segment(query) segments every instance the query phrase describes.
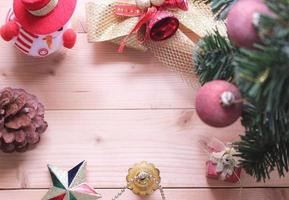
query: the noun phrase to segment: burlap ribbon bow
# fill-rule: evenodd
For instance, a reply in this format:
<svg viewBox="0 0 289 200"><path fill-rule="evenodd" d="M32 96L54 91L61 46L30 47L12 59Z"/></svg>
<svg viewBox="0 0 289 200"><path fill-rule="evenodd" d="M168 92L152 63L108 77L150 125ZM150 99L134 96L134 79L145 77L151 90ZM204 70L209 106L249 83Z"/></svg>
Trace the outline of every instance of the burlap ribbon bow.
<svg viewBox="0 0 289 200"><path fill-rule="evenodd" d="M156 42L157 41L148 40L144 42L139 42L137 34L131 35L126 42L126 46L129 47L144 51L150 50L153 55L162 63L186 77L192 77L195 75L192 58L192 52L198 40L217 28L220 32L226 34L224 23L215 21L208 5L193 2L193 0L188 0L189 8L187 12L179 9L173 9L169 11L180 21L180 26L177 32L171 37L165 40ZM90 2L86 4L86 8L88 32L88 38L89 42L99 42L108 41L119 44L128 35L129 35L139 21L139 17L121 17L116 15L114 11L114 5L124 3L135 4L135 0L97 0L94 2Z"/></svg>

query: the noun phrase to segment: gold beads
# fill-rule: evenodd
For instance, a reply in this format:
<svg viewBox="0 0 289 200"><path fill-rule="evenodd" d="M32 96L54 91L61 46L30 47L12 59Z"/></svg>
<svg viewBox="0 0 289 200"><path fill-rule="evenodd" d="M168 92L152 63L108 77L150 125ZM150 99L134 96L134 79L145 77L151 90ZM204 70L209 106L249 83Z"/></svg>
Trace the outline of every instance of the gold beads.
<svg viewBox="0 0 289 200"><path fill-rule="evenodd" d="M148 8L152 6L160 6L164 4L165 0L134 0L136 1L136 5L139 7L145 9L143 8Z"/></svg>
<svg viewBox="0 0 289 200"><path fill-rule="evenodd" d="M136 164L131 168L129 170L128 174L126 178L128 183L128 188L134 192L135 194L143 196L151 194L155 191L160 188L159 184L161 179L160 176L160 172L153 164L143 161L143 162Z"/></svg>
<svg viewBox="0 0 289 200"><path fill-rule="evenodd" d="M151 1L149 0L134 0L136 1L136 5L141 8L147 8L151 7Z"/></svg>
<svg viewBox="0 0 289 200"><path fill-rule="evenodd" d="M164 4L165 0L150 0L151 4L155 6L160 6Z"/></svg>

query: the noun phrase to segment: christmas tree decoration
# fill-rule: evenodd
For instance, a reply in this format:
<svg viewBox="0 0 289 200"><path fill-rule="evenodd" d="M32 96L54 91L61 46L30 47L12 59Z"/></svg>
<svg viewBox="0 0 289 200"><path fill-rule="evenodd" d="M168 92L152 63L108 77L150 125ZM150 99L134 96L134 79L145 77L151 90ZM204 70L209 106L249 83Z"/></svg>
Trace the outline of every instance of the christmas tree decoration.
<svg viewBox="0 0 289 200"><path fill-rule="evenodd" d="M96 192L92 187L85 183L86 179L86 161L83 161L73 168L67 172L50 165L48 167L52 180L53 186L48 192L41 200L93 200L100 199L101 195Z"/></svg>
<svg viewBox="0 0 289 200"><path fill-rule="evenodd" d="M156 168L154 164L149 163L145 161L144 161L134 165L133 167L128 170L128 174L126 178L127 182L127 184L117 195L112 198L112 200L118 200L121 195L128 189L129 189L135 194L143 197L151 194L155 191L158 190L160 191L162 200L166 199L163 188L160 183L161 179L160 177L160 173L159 169Z"/></svg>
<svg viewBox="0 0 289 200"><path fill-rule="evenodd" d="M37 97L33 96L22 89L5 88L0 91L0 149L5 152L10 153L16 151L21 152L25 151L29 148L33 147L40 141L40 137L42 133L44 133L48 126L47 122L44 119L44 114L45 110L43 104L38 101Z"/></svg>
<svg viewBox="0 0 289 200"><path fill-rule="evenodd" d="M225 127L230 125L236 121L241 115L242 104L240 92L236 86L226 81L219 80L215 80L207 83L201 88L199 90L197 94L196 101L196 109L199 116L205 123L211 126L218 127Z"/></svg>
<svg viewBox="0 0 289 200"><path fill-rule="evenodd" d="M122 16L139 17L139 21L127 36L121 41L120 45L119 52L122 52L127 41L132 34L137 34L144 25L146 25L146 30L144 34L142 41L150 40L155 41L162 41L167 39L171 37L175 34L179 27L179 20L171 13L157 7L153 7L156 5L151 2L153 6L149 7L142 11L143 4L138 10L138 5L114 4L115 12L116 16ZM156 1L155 3L161 3ZM138 3L138 1L135 2Z"/></svg>
<svg viewBox="0 0 289 200"><path fill-rule="evenodd" d="M70 20L75 9L76 5L76 0L13 0L13 8L11 8L7 14L6 20L6 24L1 27L0 34L5 41L11 41L19 51L27 55L35 57L45 57L59 50L63 47L68 48L72 48L76 41L76 34L70 27Z"/></svg>
<svg viewBox="0 0 289 200"><path fill-rule="evenodd" d="M162 11L158 11L153 18L152 18L147 27L148 30L147 35L148 33L150 39L154 41L162 41L167 39L171 37L175 34L179 27L179 23L178 19L169 12Z"/></svg>
<svg viewBox="0 0 289 200"><path fill-rule="evenodd" d="M254 25L254 21L258 20L258 15L263 14L272 15L272 12L268 8L262 1L258 0L239 0L232 8L229 13L227 19L227 25L228 33L229 37L234 44L239 47L249 48L253 48L255 44L261 42L260 38Z"/></svg>
<svg viewBox="0 0 289 200"><path fill-rule="evenodd" d="M232 45L226 36L222 36L217 29L214 33L206 36L198 43L196 47L193 51L193 61L195 64L195 69L196 73L199 77L199 81L202 85L209 81L216 80L224 80L231 81L234 76L234 68L232 64L234 56L236 52L236 48Z"/></svg>
<svg viewBox="0 0 289 200"><path fill-rule="evenodd" d="M125 46L142 51L149 51L162 63L185 77L190 77L195 74L191 56L191 52L196 43L209 32L213 32L217 26L221 33L225 33L225 27L224 23L217 23L212 13L208 12L208 6L195 3L191 0L182 0L148 1L139 1L130 0L125 4L117 0L107 0L104 2L88 2L86 5L88 40L95 43L108 41L119 45L119 52L123 51ZM161 6L153 5L156 4Z"/></svg>
<svg viewBox="0 0 289 200"><path fill-rule="evenodd" d="M194 54L194 61L196 65L196 72L200 75L202 84L215 79L222 79L230 81L240 90L243 100L241 122L244 127L245 133L240 135L240 140L235 142L233 146L236 151L239 158L240 166L249 174L257 179L257 181L269 179L272 171L276 170L280 176L285 176L285 172L289 171L288 167L289 161L288 151L289 141L289 94L288 90L289 80L289 46L289 2L281 0L272 1L268 0L249 0L220 1L220 7L218 7L215 0L204 0L204 2L209 3L212 7L214 14L229 12L228 19L228 26L229 38L216 32L210 34L199 42L199 46ZM210 98L210 94L205 94L203 99ZM220 59L216 62L222 66L214 65L213 61ZM244 43L242 36L249 36ZM258 37L259 44L255 44ZM240 47L242 48L235 47L233 43ZM238 36L239 33L244 35Z"/></svg>
<svg viewBox="0 0 289 200"><path fill-rule="evenodd" d="M204 151L208 153L209 158L207 162L206 163L207 173L207 177L211 179L221 180L226 182L235 183L240 182L240 178L242 169L239 164L239 158L236 151L232 146L230 143L226 144L218 139L214 137L210 138L204 138L200 140L201 147Z"/></svg>
<svg viewBox="0 0 289 200"><path fill-rule="evenodd" d="M228 148L228 146L225 150L218 152L212 152L212 153L208 162L207 163L207 176L208 178L219 179L228 182L232 183L236 183L240 181L241 169L241 167L239 167L239 163L237 159L237 153L235 149L233 148Z"/></svg>

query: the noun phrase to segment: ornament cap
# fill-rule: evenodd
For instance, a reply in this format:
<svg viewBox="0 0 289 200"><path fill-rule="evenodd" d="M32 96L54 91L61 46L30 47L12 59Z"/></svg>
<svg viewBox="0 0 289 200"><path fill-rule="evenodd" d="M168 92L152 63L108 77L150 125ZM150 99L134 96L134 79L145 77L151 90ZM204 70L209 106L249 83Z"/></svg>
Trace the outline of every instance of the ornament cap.
<svg viewBox="0 0 289 200"><path fill-rule="evenodd" d="M234 94L230 91L226 91L222 93L221 96L221 102L224 107L226 107L230 106L234 104L236 99Z"/></svg>

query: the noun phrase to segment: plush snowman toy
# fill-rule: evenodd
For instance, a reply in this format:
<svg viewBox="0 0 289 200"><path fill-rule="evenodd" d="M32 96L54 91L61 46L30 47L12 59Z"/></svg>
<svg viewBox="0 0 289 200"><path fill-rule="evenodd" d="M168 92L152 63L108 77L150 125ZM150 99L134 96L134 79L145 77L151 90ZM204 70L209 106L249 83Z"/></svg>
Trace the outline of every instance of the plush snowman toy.
<svg viewBox="0 0 289 200"><path fill-rule="evenodd" d="M14 0L13 7L9 11L6 18L6 24L0 28L0 32L3 39L7 41L12 41L15 47L23 53L30 56L37 57L45 57L61 49L62 47L71 48L75 45L76 39L76 34L70 27L70 19L75 9L76 4L76 0Z"/></svg>

